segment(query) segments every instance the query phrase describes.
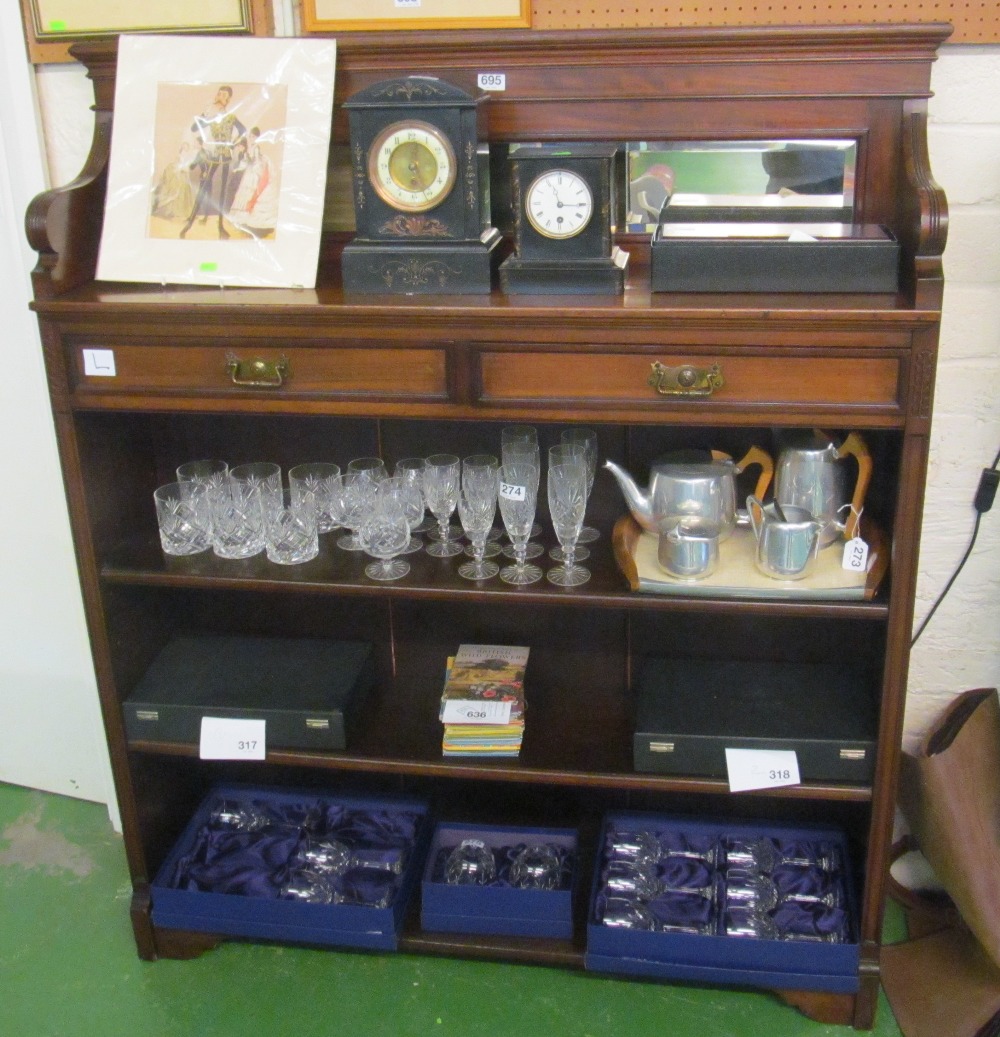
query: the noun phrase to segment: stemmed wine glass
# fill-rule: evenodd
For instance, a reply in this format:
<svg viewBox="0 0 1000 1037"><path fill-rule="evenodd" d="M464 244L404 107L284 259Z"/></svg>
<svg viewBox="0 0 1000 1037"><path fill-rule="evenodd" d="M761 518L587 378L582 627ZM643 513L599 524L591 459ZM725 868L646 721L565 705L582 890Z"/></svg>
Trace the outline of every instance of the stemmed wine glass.
<svg viewBox="0 0 1000 1037"><path fill-rule="evenodd" d="M514 585L527 585L542 578L542 571L538 566L527 562L527 545L534 520L537 500L538 470L536 466L520 462L502 465L497 472L498 501L505 528L513 546L515 563L502 569L500 573L501 579Z"/></svg>
<svg viewBox="0 0 1000 1037"><path fill-rule="evenodd" d="M462 553L463 547L451 535L450 519L457 506L460 488L461 461L457 456L449 454L435 454L426 458L423 479L424 493L427 504L438 523L438 534L427 548L427 553L435 557L449 557Z"/></svg>
<svg viewBox="0 0 1000 1037"><path fill-rule="evenodd" d="M547 484L549 508L553 526L563 552L563 563L547 573L547 580L555 585L569 587L578 586L590 580L590 571L575 563L576 544L582 524L586 503L586 466L574 461L549 467Z"/></svg>
<svg viewBox="0 0 1000 1037"><path fill-rule="evenodd" d="M467 579L480 580L495 576L499 571L499 565L484 560L488 534L495 518L497 501L497 483L496 479L499 462L495 456L482 454L467 457L462 461L460 494L458 504L458 510L464 532L471 542L473 561L462 564L458 569L459 575Z"/></svg>
<svg viewBox="0 0 1000 1037"><path fill-rule="evenodd" d="M379 560L365 567L365 575L374 580L389 581L401 578L411 571L409 563L397 557L405 549L410 537L410 527L406 513L403 481L397 476L381 480L377 485L371 509L359 532L364 551Z"/></svg>
<svg viewBox="0 0 1000 1037"><path fill-rule="evenodd" d="M337 546L347 551L363 551L364 546L359 533L372 507L375 497L377 484L388 476L381 458L367 457L351 460L343 477L342 522L350 531L349 535L341 537L337 542Z"/></svg>
<svg viewBox="0 0 1000 1037"><path fill-rule="evenodd" d="M586 428L572 428L561 431L560 442L564 444L571 444L579 446L584 450L587 470L587 489L586 493L588 503L592 491L597 467L598 455L598 444L596 432ZM596 528L584 525L581 530L578 542L582 544L592 542L599 538L599 532Z"/></svg>

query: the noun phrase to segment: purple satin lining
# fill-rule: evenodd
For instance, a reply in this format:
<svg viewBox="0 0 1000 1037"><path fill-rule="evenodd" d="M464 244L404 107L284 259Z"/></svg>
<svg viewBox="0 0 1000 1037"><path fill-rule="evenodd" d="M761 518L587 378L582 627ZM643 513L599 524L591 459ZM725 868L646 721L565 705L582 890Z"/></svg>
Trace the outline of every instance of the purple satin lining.
<svg viewBox="0 0 1000 1037"><path fill-rule="evenodd" d="M666 930L689 927L725 934L728 924L737 925L755 913L765 921L760 932L769 927L778 939L825 939L837 942L850 942L852 931L851 918L845 907L845 877L839 869L842 862L838 845L821 840L769 838L777 863L768 871L745 865L726 871L724 841L675 829L643 829L641 835L653 838L662 851L659 860L645 866L646 872L655 876L660 890L655 897L644 899L637 894L605 887L610 875L620 876L623 868L629 868L630 852L619 845L634 844L641 833L632 829L619 831L609 827L606 836L599 888L594 907L594 918L601 921L608 898L618 903L631 897ZM773 886L770 910L759 910L752 904L740 903L725 913L727 879L735 888L752 889L753 880ZM820 903L804 898L827 897L832 903ZM740 843L753 843L764 836L740 839Z"/></svg>
<svg viewBox="0 0 1000 1037"><path fill-rule="evenodd" d="M842 941L846 941L848 936L848 918L843 908L829 907L821 904L786 901L772 912L772 919L779 931L787 936L815 936L836 935Z"/></svg>
<svg viewBox="0 0 1000 1037"><path fill-rule="evenodd" d="M402 810L363 810L327 802L274 803L264 798L255 798L242 804L271 823L257 831L244 831L236 827L206 822L195 832L191 847L178 859L168 884L180 890L273 898L278 897L284 884L296 875L292 862L309 838L329 839L344 843L352 852L352 866L335 880L339 893L350 902L362 904L384 904L390 899L401 879L388 865L398 867L414 843L420 814ZM216 803L205 812L210 817Z"/></svg>

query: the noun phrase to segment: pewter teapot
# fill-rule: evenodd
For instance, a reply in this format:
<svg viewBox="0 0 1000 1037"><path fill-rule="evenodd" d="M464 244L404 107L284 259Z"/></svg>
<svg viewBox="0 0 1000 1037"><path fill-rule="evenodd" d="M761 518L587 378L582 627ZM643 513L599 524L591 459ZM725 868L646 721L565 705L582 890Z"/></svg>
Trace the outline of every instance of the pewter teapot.
<svg viewBox="0 0 1000 1037"><path fill-rule="evenodd" d="M801 508L824 525L820 535L820 546L824 546L842 536L850 540L856 533L872 471L872 460L865 443L857 432L850 433L838 448L827 433L814 429L810 432L790 433L783 436L784 445L779 454L775 479L775 500L783 507ZM848 467L841 461L851 455L857 460L858 470L852 493L848 489Z"/></svg>
<svg viewBox="0 0 1000 1037"><path fill-rule="evenodd" d="M737 464L730 455L719 451L683 451L668 455L651 465L649 486L644 489L639 487L631 475L610 459L604 465L616 478L632 515L643 529L658 534L664 529L674 527L683 518L694 517L716 524L722 540L731 533L738 521L747 521L746 512L738 513L736 508L735 477L753 464L762 467L754 493L761 498L770 484L773 468L772 456L754 445Z"/></svg>

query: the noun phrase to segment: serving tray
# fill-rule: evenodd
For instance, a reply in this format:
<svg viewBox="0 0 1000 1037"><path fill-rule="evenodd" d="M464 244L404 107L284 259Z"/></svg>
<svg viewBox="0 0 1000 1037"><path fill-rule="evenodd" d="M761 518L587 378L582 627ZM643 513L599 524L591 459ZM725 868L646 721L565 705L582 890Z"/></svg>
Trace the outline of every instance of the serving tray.
<svg viewBox="0 0 1000 1037"><path fill-rule="evenodd" d="M658 537L643 530L631 515L624 515L614 526L612 541L616 562L632 590L648 593L696 597L717 597L833 600L872 600L888 568L888 553L885 536L876 524L865 516L861 524L862 536L869 548L867 571L859 574L841 568L843 541L837 541L821 550L815 568L806 578L793 581L774 580L759 573L754 564L755 538L750 527L739 526L720 545L719 565L714 573L700 580L684 580L671 576L659 566L657 558Z"/></svg>

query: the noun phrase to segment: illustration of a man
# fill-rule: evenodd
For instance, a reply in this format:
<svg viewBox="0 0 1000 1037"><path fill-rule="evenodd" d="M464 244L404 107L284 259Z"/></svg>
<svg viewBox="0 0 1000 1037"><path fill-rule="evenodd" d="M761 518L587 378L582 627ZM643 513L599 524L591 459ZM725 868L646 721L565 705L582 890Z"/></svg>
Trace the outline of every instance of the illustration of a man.
<svg viewBox="0 0 1000 1037"><path fill-rule="evenodd" d="M234 93L230 86L219 86L213 101L203 113L195 117L191 130L197 140L199 149L195 164L198 171L198 188L192 208L179 236L184 238L200 214L204 223L210 213L217 213L219 239L230 237L224 226L224 216L228 205L229 181L235 149L247 131L234 112L228 110Z"/></svg>

